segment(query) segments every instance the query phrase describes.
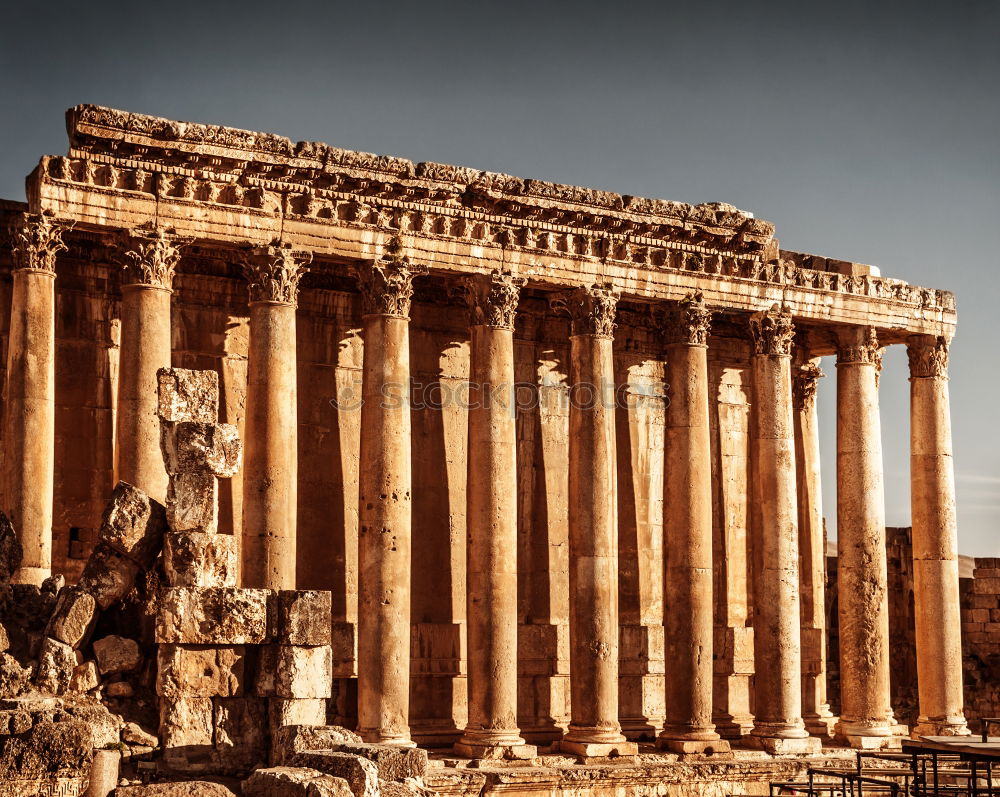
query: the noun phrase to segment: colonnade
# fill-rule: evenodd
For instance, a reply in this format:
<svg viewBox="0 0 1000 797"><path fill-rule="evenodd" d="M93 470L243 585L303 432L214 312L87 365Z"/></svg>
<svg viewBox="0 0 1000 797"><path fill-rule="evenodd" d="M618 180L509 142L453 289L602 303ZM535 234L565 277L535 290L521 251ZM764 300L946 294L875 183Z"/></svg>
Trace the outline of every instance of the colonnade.
<svg viewBox="0 0 1000 797"><path fill-rule="evenodd" d="M744 318L752 344L751 516L755 685L753 743L773 752L809 752L833 722L826 700L822 622L822 520L814 392L819 370L787 312L776 307ZM410 746L409 715L411 497L409 393L409 314L416 268L396 248L358 268L363 332L358 575L358 728L367 741ZM467 514L468 666L469 722L456 748L479 758L531 758L517 725L516 484L513 331L522 279L500 272L467 278L471 344ZM571 721L560 748L584 757L634 754L619 725L616 471L612 348L618 295L597 284L555 294L551 306L571 317L569 473ZM712 722L713 645L711 468L707 352L712 316L699 294L667 307L662 330L667 372L664 563L667 712L659 746L678 752L726 752ZM835 734L856 747L878 747L897 732L890 705L884 504L877 383L881 349L874 327L837 327L837 449L838 563L842 710ZM250 290L250 342L244 478L243 579L245 586L294 588L296 483L295 308L305 258L285 246L256 249L243 259ZM946 339L915 335L910 341L913 526L921 733L964 733L954 492L949 419ZM56 255L62 248L59 228L46 217L25 216L16 230L4 422L4 506L21 537L26 556L16 580L39 583L51 569ZM160 498L166 485L155 433L155 369L170 363L170 283L182 242L155 232L131 237L124 259L117 452L119 475Z"/></svg>

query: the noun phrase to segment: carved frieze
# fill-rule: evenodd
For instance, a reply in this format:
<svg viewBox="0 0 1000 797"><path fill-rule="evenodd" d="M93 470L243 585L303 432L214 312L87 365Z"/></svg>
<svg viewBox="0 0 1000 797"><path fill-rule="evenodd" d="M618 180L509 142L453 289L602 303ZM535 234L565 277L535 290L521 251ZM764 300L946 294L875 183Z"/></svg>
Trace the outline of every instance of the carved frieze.
<svg viewBox="0 0 1000 797"><path fill-rule="evenodd" d="M776 305L768 310L755 313L749 317L749 325L756 355L775 355L786 356L791 355L794 337L794 328L791 313Z"/></svg>
<svg viewBox="0 0 1000 797"><path fill-rule="evenodd" d="M123 273L122 279L123 284L146 285L171 290L176 267L179 261L181 248L190 241L176 237L173 230L151 229L135 229L123 239L120 244Z"/></svg>
<svg viewBox="0 0 1000 797"><path fill-rule="evenodd" d="M608 286L595 285L588 287L583 287L559 293L550 299L550 304L554 310L565 312L571 317L572 335L588 335L609 339L613 338L618 297L617 293Z"/></svg>
<svg viewBox="0 0 1000 797"><path fill-rule="evenodd" d="M67 249L61 238L67 227L48 215L40 215L25 213L14 219L10 229L13 263L15 269L29 269L46 271L55 274L55 263L57 254Z"/></svg>
<svg viewBox="0 0 1000 797"><path fill-rule="evenodd" d="M403 318L408 318L413 294L413 277L424 271L412 266L403 253L402 243L398 237L393 237L385 246L383 257L379 260L360 264L357 269L359 285L362 301L362 315L380 315Z"/></svg>
<svg viewBox="0 0 1000 797"><path fill-rule="evenodd" d="M695 292L666 311L664 322L664 335L666 344L681 344L697 346L707 346L710 331L711 313L706 306L701 292Z"/></svg>
<svg viewBox="0 0 1000 797"><path fill-rule="evenodd" d="M248 282L250 302L267 302L297 305L299 284L302 277L308 270L307 265L312 259L311 254L293 250L290 245L277 242L267 247L255 248L243 258L241 265L243 273Z"/></svg>
<svg viewBox="0 0 1000 797"><path fill-rule="evenodd" d="M943 336L912 336L907 343L907 352L911 378L936 378L947 377L947 373L949 357L949 343Z"/></svg>
<svg viewBox="0 0 1000 797"><path fill-rule="evenodd" d="M466 278L465 283L467 300L470 306L470 325L475 326L481 325L501 329L513 329L521 289L527 280L504 272L494 271L492 275L479 275Z"/></svg>

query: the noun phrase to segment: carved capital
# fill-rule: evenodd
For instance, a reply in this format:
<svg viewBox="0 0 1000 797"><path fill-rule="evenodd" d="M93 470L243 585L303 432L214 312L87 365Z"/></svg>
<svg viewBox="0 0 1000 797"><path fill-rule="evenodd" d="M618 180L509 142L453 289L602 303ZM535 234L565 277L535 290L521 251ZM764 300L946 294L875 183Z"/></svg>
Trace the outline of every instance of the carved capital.
<svg viewBox="0 0 1000 797"><path fill-rule="evenodd" d="M614 324L618 299L618 294L609 287L594 286L582 287L555 295L550 300L550 304L553 309L568 313L571 319L571 335L588 335L609 339L613 338Z"/></svg>
<svg viewBox="0 0 1000 797"><path fill-rule="evenodd" d="M817 358L795 364L792 369L793 403L795 407L806 409L811 408L814 403L819 379L825 376L819 365L819 359Z"/></svg>
<svg viewBox="0 0 1000 797"><path fill-rule="evenodd" d="M935 337L921 335L910 337L907 342L907 351L911 379L924 378L947 378L947 373L949 358L949 344L946 338L941 336Z"/></svg>
<svg viewBox="0 0 1000 797"><path fill-rule="evenodd" d="M48 215L40 215L25 213L13 220L10 230L14 270L31 269L40 270L55 274L55 260L58 253L67 249L61 238L67 227Z"/></svg>
<svg viewBox="0 0 1000 797"><path fill-rule="evenodd" d="M868 364L876 366L877 370L881 370L882 349L880 346L875 328L871 326L850 330L840 335L837 340L837 365L848 364Z"/></svg>
<svg viewBox="0 0 1000 797"><path fill-rule="evenodd" d="M171 290L176 267L180 257L180 250L189 240L177 237L172 230L153 229L146 230L133 230L121 243L121 259L123 270L123 284L145 285Z"/></svg>
<svg viewBox="0 0 1000 797"><path fill-rule="evenodd" d="M249 301L279 303L295 306L297 302L300 279L308 270L306 266L311 262L312 257L310 253L294 251L290 245L276 243L266 247L255 248L242 260L242 271L249 284Z"/></svg>
<svg viewBox="0 0 1000 797"><path fill-rule="evenodd" d="M362 301L362 315L380 315L403 318L408 318L413 294L413 277L424 272L420 269L414 268L403 254L401 239L396 235L388 241L384 248L385 255L379 260L361 264L358 268L358 278Z"/></svg>
<svg viewBox="0 0 1000 797"><path fill-rule="evenodd" d="M689 295L667 311L664 321L664 332L666 344L681 344L697 346L707 346L708 338L710 331L711 313L704 304L703 294L699 291Z"/></svg>
<svg viewBox="0 0 1000 797"><path fill-rule="evenodd" d="M775 305L771 309L755 313L749 317L749 325L756 355L770 355L787 356L791 355L794 337L794 329L791 313Z"/></svg>
<svg viewBox="0 0 1000 797"><path fill-rule="evenodd" d="M527 280L496 270L491 276L482 275L470 277L465 279L466 295L470 308L470 325L475 326L481 325L501 329L513 329L521 288Z"/></svg>

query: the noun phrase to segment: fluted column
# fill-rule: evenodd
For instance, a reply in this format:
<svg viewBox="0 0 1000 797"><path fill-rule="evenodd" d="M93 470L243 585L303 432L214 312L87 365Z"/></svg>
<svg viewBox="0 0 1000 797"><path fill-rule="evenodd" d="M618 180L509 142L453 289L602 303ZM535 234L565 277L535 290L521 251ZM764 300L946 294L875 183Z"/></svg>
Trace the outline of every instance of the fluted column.
<svg viewBox="0 0 1000 797"><path fill-rule="evenodd" d="M752 359L754 404L751 455L755 513L752 529L754 601L753 614L755 677L754 724L750 739L771 753L799 753L819 751L821 741L808 735L801 714L801 653L798 550L798 510L792 403L791 354L794 332L791 315L776 307L750 316L750 328L755 352Z"/></svg>
<svg viewBox="0 0 1000 797"><path fill-rule="evenodd" d="M360 735L369 742L411 746L409 723L411 553L411 439L409 351L409 320L413 271L395 247L384 259L359 266L364 341L361 422L358 577L358 711Z"/></svg>
<svg viewBox="0 0 1000 797"><path fill-rule="evenodd" d="M618 717L618 628L617 499L615 437L615 394L612 345L617 296L609 288L595 287L574 290L554 300L554 305L568 311L572 320L570 377L569 460L569 555L571 723L559 749L584 757L634 754L638 747L624 739Z"/></svg>
<svg viewBox="0 0 1000 797"><path fill-rule="evenodd" d="M297 389L296 312L299 283L305 271L303 255L283 244L254 249L244 260L243 271L249 285L250 316L245 430L246 448L243 472L242 584L246 586L290 590L296 587L297 467Z"/></svg>
<svg viewBox="0 0 1000 797"><path fill-rule="evenodd" d="M827 737L831 735L836 718L832 715L827 697L827 655L825 599L825 539L822 507L820 450L816 398L817 382L823 375L820 365L820 358L810 357L803 340L796 343L797 354L793 369L793 398L800 557L800 600L802 636L802 708L806 727L813 735Z"/></svg>
<svg viewBox="0 0 1000 797"><path fill-rule="evenodd" d="M660 747L680 753L727 752L730 744L719 737L712 720L713 674L712 498L708 386L707 345L711 315L699 294L694 294L669 312L665 329L668 394L666 422L664 506L664 608L666 679L666 717L658 742Z"/></svg>
<svg viewBox="0 0 1000 797"><path fill-rule="evenodd" d="M3 443L3 507L16 531L23 550L21 564L12 576L14 583L38 584L51 575L54 468L55 296L55 263L57 254L66 248L61 239L62 228L48 216L25 214L12 224L13 284L8 349Z"/></svg>
<svg viewBox="0 0 1000 797"><path fill-rule="evenodd" d="M838 334L837 377L837 452L838 586L841 716L834 730L839 739L857 748L885 747L893 733L890 703L887 571L883 472L877 382L881 361L881 351L874 327L852 327Z"/></svg>
<svg viewBox="0 0 1000 797"><path fill-rule="evenodd" d="M520 289L525 280L496 272L492 277L471 277L467 283L471 312L471 353L468 420L467 541L468 724L455 752L471 758L533 758L537 748L525 744L517 725L517 491L513 329Z"/></svg>
<svg viewBox="0 0 1000 797"><path fill-rule="evenodd" d="M957 537L948 379L948 342L944 337L914 336L908 341L911 405L911 498L915 612L919 705L919 716L914 735L965 735L969 733L964 715Z"/></svg>
<svg viewBox="0 0 1000 797"><path fill-rule="evenodd" d="M150 231L135 231L124 244L122 263L121 333L116 438L117 478L139 487L155 500L165 503L168 479L160 446L160 424L157 412L157 370L171 367L171 308L172 282L180 255L179 241L169 232L155 229Z"/></svg>

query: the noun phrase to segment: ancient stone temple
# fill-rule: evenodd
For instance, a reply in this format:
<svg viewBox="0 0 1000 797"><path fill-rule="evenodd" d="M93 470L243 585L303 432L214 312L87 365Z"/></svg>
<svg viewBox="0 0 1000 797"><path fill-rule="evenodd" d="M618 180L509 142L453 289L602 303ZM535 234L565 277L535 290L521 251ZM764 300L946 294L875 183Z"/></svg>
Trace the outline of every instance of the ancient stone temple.
<svg viewBox="0 0 1000 797"><path fill-rule="evenodd" d="M962 658L947 364L957 316L953 294L882 276L875 267L781 249L772 225L726 203L691 205L360 152L224 127L184 123L90 105L68 110L69 155L43 157L27 178L27 204L0 203L10 240L0 248L0 340L4 349L2 503L25 552L13 582L38 585L55 571L76 582L93 549L110 489L121 480L169 507L177 476L162 454L157 372L169 367L217 372L219 420L244 440L242 467L218 486L218 533L230 536L239 571L232 584L249 591L327 591L331 594L329 719L381 745L452 748L457 758L536 763L543 746L578 761L629 760L642 742L670 754L726 760L749 747L775 754L819 754L822 743L869 749L891 746L907 733L964 734ZM904 728L893 717L878 383L883 348L907 346L910 363L913 557L919 698L919 726ZM837 469L840 716L832 716L826 687L825 570L821 467ZM821 358L836 360L837 459L821 463L815 398Z"/></svg>

